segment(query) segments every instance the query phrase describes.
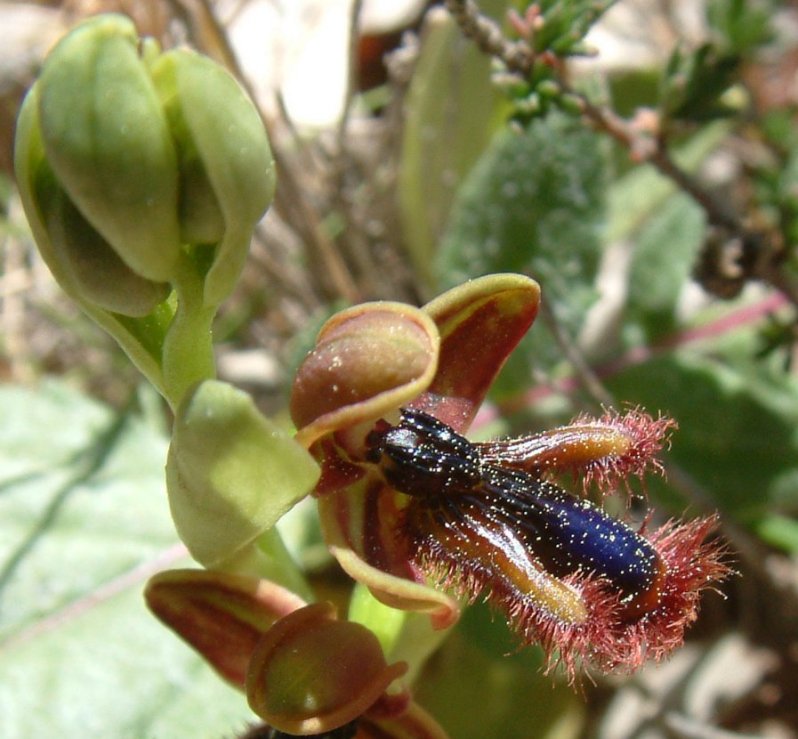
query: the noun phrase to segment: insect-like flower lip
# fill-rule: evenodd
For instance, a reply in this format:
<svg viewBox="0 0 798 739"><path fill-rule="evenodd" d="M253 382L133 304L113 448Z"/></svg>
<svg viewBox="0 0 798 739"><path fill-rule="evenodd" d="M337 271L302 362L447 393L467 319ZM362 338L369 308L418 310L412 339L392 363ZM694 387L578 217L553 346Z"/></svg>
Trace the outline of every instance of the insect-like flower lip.
<svg viewBox="0 0 798 739"><path fill-rule="evenodd" d="M499 369L536 318L541 292L535 280L520 274L498 274L475 279L448 291L421 308L397 303L377 302L356 306L334 316L321 328L316 344L299 367L292 390L290 412L298 430L296 439L316 456L323 468L318 490L320 516L326 542L341 566L352 578L367 585L376 598L393 607L430 613L435 626L446 627L457 621L459 610L456 600L426 585L425 576L409 561L406 549L396 541L396 524L401 508L395 493L379 474L369 474L367 438L381 419L397 424L402 407L423 409L461 434L468 428Z"/></svg>
<svg viewBox="0 0 798 739"><path fill-rule="evenodd" d="M404 412L399 429L414 431L425 423L429 432L421 444L422 454L407 453L386 443L379 464L390 484L412 496L399 523L415 562L445 587L470 600L483 596L506 615L526 643L541 642L550 655L556 651L572 678L579 663L590 662L605 670L635 670L646 658L660 659L681 643L685 627L695 619L700 591L729 574L717 544L705 541L715 524L713 519L667 524L655 532L639 531L605 513L600 507L524 470L481 459L480 449L436 420L416 411ZM465 466L475 462L479 480L461 482L454 473L456 458L447 459L453 440ZM383 434L388 440L396 431L388 428ZM605 448L600 433L598 449Z"/></svg>
<svg viewBox="0 0 798 739"><path fill-rule="evenodd" d="M320 462L323 470L317 492L323 532L331 552L350 577L365 584L378 599L392 607L429 613L434 627L451 626L459 617L458 597L468 601L485 595L505 614L525 643L540 642L550 654L557 654L572 676L578 664L589 661L605 669L635 669L647 658L659 659L682 642L685 626L694 620L700 591L728 573L715 546L705 543L713 521L667 525L654 532L632 530L594 506L547 482L552 475L573 473L605 490L628 477L662 469L655 458L674 422L635 410L622 414L613 412L517 440L473 444L464 436L494 377L536 317L540 295L537 283L521 275L495 275L465 283L419 309L392 303L375 303L354 307L331 319L321 330L317 343L298 370L290 406L300 440Z"/></svg>

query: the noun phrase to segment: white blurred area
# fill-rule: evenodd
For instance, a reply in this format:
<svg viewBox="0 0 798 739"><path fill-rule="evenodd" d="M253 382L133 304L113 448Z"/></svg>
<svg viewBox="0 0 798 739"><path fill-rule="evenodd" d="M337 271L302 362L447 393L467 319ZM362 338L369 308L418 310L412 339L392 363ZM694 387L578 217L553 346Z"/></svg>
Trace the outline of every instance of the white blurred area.
<svg viewBox="0 0 798 739"><path fill-rule="evenodd" d="M218 0L209 2L217 19L224 26L258 101L267 111L273 111L278 89L292 122L300 128L326 128L337 121L345 106L350 30L353 12L357 11L361 32L378 34L406 27L419 18L426 0ZM626 0L612 8L587 38L600 54L595 58L585 59L582 64L614 68L659 63L675 44L674 27L690 40L703 36L702 0L669 0L666 14L655 0ZM54 41L63 34L75 13L91 13L123 7L131 0L66 0L59 6L45 6L40 3L0 0L0 26L3 30L3 42L0 46L0 79L23 79L25 69L34 70ZM161 10L171 13L177 6L188 16L197 11L199 0L180 0L174 3L161 2ZM136 4L134 12L154 13L142 8L158 6L159 0Z"/></svg>
<svg viewBox="0 0 798 739"><path fill-rule="evenodd" d="M276 90L280 90L291 120L300 127L325 127L335 122L343 110L347 86L349 38L353 11L358 10L360 31L371 33L382 33L406 26L418 17L424 5L424 0L364 0L357 9L354 0L254 0L243 5L239 2L219 3L220 18L235 7L239 8L228 25L231 40L237 51L243 67L261 103L268 109L273 102Z"/></svg>
<svg viewBox="0 0 798 739"><path fill-rule="evenodd" d="M327 127L338 119L344 107L347 85L347 67L350 27L354 8L358 9L361 30L371 33L380 33L405 26L419 16L425 0L363 0L358 8L355 0L220 0L212 4L216 17L224 25L245 73L261 104L268 110L274 106L276 92L280 90L293 123L301 127ZM86 0L63 4L65 10L36 3L0 1L0 23L4 40L0 47L0 66L4 78L23 78L26 70L35 70L51 46L65 31L69 23L69 10L98 11L112 9L114 3ZM192 2L179 3L190 11Z"/></svg>

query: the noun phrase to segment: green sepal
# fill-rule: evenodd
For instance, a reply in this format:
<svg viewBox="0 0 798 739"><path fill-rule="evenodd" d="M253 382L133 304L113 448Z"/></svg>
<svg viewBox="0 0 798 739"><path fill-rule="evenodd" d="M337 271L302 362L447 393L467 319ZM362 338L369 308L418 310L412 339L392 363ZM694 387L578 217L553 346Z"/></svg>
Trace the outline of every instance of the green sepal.
<svg viewBox="0 0 798 739"><path fill-rule="evenodd" d="M132 271L76 208L57 180L45 157L37 109L39 85L35 84L25 101L18 122L18 175L21 188L26 188L26 199L36 210L28 215L31 222L36 221L37 239L42 243L40 252L59 283L67 293L74 297L79 296L104 310L130 316L145 316L168 296L170 289L167 284L148 281Z"/></svg>
<svg viewBox="0 0 798 739"><path fill-rule="evenodd" d="M131 272L125 272L123 265L106 252L80 258L78 265L72 263L69 254L82 248L77 230L66 229L69 242L64 246L62 237L52 238L53 201L65 196L46 161L38 118L38 82L25 98L18 119L15 141L14 163L20 196L27 219L41 255L61 287L88 315L113 336L135 364L159 390L164 391L161 367L161 348L164 332L163 325L171 320L174 309L169 300L155 302L163 294L161 285L147 281ZM106 277L107 285L102 285L104 274L87 274L92 259L101 260L103 271L109 266L113 271L113 279ZM126 294L109 296L111 289L118 290L121 286ZM149 306L153 307L145 316L141 313ZM63 223L58 227L64 231Z"/></svg>
<svg viewBox="0 0 798 739"><path fill-rule="evenodd" d="M218 305L232 290L239 276L247 254L253 229L272 201L276 184L274 164L263 123L254 105L231 75L214 62L185 48L165 53L153 61L151 72L162 104L176 137L180 160L181 196L181 225L185 239L194 243L216 243L215 255L205 278L204 299L205 305Z"/></svg>

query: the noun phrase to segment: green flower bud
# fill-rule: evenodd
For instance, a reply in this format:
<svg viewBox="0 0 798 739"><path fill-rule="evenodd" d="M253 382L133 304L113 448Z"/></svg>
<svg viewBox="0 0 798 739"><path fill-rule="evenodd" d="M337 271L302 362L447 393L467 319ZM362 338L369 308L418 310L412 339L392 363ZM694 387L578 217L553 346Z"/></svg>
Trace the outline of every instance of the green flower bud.
<svg viewBox="0 0 798 739"><path fill-rule="evenodd" d="M319 475L318 465L300 445L259 412L247 394L221 382L207 380L188 393L177 412L167 464L167 484L171 511L179 534L194 558L206 567L222 566L273 526L283 514L314 487Z"/></svg>
<svg viewBox="0 0 798 739"><path fill-rule="evenodd" d="M67 194L89 223L134 271L147 279L163 282L171 278L181 247L178 217L178 177L177 158L168 123L149 73L138 53L138 42L133 22L121 15L104 15L91 18L63 38L46 59L38 86L38 103L43 145L47 160Z"/></svg>
<svg viewBox="0 0 798 739"><path fill-rule="evenodd" d="M231 293L243 268L253 230L273 198L275 179L273 160L260 114L233 78L221 66L187 49L162 53L153 39L138 40L133 23L122 15L100 15L84 21L55 46L22 108L16 136L15 163L23 204L37 244L57 280L84 310L111 334L174 407L188 388L214 375L211 328L218 305Z"/></svg>
<svg viewBox="0 0 798 739"><path fill-rule="evenodd" d="M17 133L17 153L16 170L22 198L33 232L45 261L64 290L79 302L87 302L107 311L128 316L145 316L167 297L170 289L167 284L149 281L132 271L74 205L57 180L45 156L38 120L38 84L27 98L20 114Z"/></svg>
<svg viewBox="0 0 798 739"><path fill-rule="evenodd" d="M275 187L274 164L262 121L256 109L235 80L221 67L207 58L188 50L178 49L161 55L153 63L151 72L178 149L181 194L180 207L181 236L186 243L216 244L213 262L205 279L205 303L217 304L230 292L240 273L248 248L252 230L272 200Z"/></svg>

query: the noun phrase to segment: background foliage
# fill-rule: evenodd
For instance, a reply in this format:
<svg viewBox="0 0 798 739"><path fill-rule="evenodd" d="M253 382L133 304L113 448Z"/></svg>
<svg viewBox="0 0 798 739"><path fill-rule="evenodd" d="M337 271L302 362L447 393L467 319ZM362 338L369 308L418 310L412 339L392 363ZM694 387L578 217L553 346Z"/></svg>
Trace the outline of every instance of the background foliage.
<svg viewBox="0 0 798 739"><path fill-rule="evenodd" d="M562 78L545 70L525 86L473 44L439 6L384 34L365 30L350 50L355 63L340 116L320 128L303 127L241 67L235 32L240 18L224 4L199 3L188 12L169 2L106 2L36 8L33 26L46 39L89 10L123 10L166 45L186 40L257 86L279 169L278 201L256 235L247 272L216 326L221 375L251 391L268 412L282 413L292 370L323 318L344 304L379 298L420 302L469 277L504 270L528 272L543 285L544 315L508 364L478 422L481 435L542 428L610 402L668 414L680 423L666 460L667 480L651 479L646 490L663 515L716 510L740 576L723 587L729 598L709 597L687 647L668 664L627 680L599 680L579 694L540 672L537 652L516 653L505 628L477 605L430 662L418 686L418 698L456 737L794 736L798 731L798 382L794 370L798 276L796 272L798 14L791 3L708 0L704 3L620 1L600 24L601 55L568 67ZM139 593L148 575L187 560L171 525L163 491L166 413L107 340L57 292L38 261L15 197L8 155L14 112L40 58L38 45L27 43L1 71L9 80L4 128L0 425L0 736L220 737L234 735L250 718L241 699L147 614ZM281 523L294 553L313 574L317 587L333 594L346 585L324 553L311 507L300 506ZM567 32L583 24L591 3L542 2L551 36L535 40L566 55L582 50ZM514 3L492 0L479 6L514 39L504 14ZM365 52L374 45L391 53L387 68ZM597 107L581 118L573 110L580 95ZM330 60L315 57L316 76Z"/></svg>

